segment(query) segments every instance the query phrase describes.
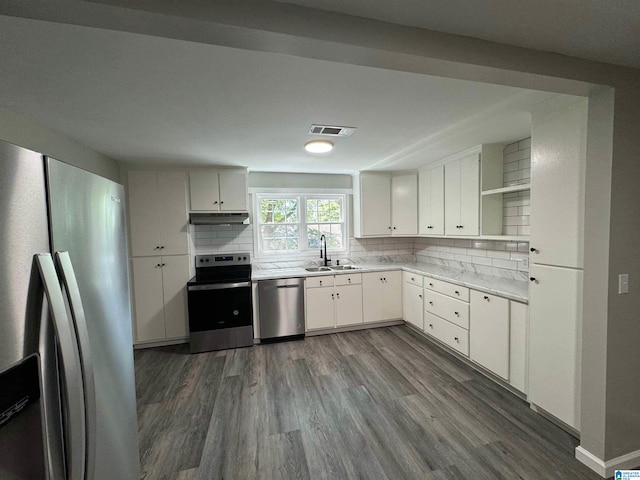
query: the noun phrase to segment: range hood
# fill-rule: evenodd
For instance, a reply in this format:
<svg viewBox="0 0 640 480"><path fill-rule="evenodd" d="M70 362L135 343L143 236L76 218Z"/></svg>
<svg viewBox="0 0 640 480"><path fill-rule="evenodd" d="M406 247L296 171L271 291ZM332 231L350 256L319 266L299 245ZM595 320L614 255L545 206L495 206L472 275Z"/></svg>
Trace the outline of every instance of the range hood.
<svg viewBox="0 0 640 480"><path fill-rule="evenodd" d="M249 224L249 216L248 212L234 213L221 212L201 213L191 212L189 215L191 224L196 225L219 225L242 224Z"/></svg>

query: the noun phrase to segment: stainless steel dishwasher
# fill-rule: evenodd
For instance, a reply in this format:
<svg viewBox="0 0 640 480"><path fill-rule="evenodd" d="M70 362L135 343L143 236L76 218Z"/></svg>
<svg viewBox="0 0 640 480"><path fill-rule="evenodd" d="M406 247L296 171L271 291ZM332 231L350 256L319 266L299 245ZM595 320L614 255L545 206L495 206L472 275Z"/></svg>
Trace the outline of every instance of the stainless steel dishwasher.
<svg viewBox="0 0 640 480"><path fill-rule="evenodd" d="M258 282L258 292L260 336L261 342L278 341L303 337L305 332L304 291L304 278L287 278L286 279L264 280Z"/></svg>

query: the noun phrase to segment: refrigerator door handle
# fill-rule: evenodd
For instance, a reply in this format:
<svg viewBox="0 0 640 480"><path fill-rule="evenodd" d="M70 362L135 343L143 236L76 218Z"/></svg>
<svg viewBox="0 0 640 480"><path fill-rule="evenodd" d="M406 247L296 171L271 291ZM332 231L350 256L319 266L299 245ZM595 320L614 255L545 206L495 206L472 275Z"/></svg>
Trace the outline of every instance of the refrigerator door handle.
<svg viewBox="0 0 640 480"><path fill-rule="evenodd" d="M52 320L58 341L62 368L61 376L64 382L66 404L67 408L65 436L67 443L66 450L67 480L85 480L85 420L84 393L80 360L78 356L76 340L67 313L66 307L53 260L50 254L36 254L35 259L42 281L49 306Z"/></svg>
<svg viewBox="0 0 640 480"><path fill-rule="evenodd" d="M55 252L55 259L59 274L65 288L79 349L85 399L86 457L86 478L90 479L94 478L96 448L97 420L96 394L93 365L88 331L85 314L75 272L68 252Z"/></svg>

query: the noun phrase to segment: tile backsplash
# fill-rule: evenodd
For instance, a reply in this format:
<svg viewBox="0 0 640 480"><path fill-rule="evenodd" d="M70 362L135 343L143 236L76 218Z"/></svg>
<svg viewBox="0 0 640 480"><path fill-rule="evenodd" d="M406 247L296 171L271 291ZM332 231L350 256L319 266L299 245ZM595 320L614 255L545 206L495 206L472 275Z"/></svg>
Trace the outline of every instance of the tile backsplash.
<svg viewBox="0 0 640 480"><path fill-rule="evenodd" d="M530 183L531 171L531 138L527 138L505 146L503 152L503 187ZM530 235L530 195L529 191L504 194L503 211L503 235Z"/></svg>
<svg viewBox="0 0 640 480"><path fill-rule="evenodd" d="M253 252L254 247L253 230L253 225L196 225L191 227L190 232L194 240L196 254L202 254L224 252Z"/></svg>

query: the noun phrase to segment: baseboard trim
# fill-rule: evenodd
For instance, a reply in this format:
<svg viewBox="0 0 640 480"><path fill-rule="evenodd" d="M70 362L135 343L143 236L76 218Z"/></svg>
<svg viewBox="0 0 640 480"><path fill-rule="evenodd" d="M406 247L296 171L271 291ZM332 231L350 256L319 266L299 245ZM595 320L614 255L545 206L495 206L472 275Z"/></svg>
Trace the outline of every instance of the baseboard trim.
<svg viewBox="0 0 640 480"><path fill-rule="evenodd" d="M384 321L378 322L372 322L352 325L343 327L313 330L307 330L305 336L309 337L313 336L331 334L375 328L382 327L401 325L405 323L403 320L399 319L399 320Z"/></svg>
<svg viewBox="0 0 640 480"><path fill-rule="evenodd" d="M190 342L188 337L181 337L177 338L164 340L148 342L144 343L138 343L134 344L134 349L141 349L173 345L186 343Z"/></svg>
<svg viewBox="0 0 640 480"><path fill-rule="evenodd" d="M635 451L613 459L609 460L605 462L588 451L581 446L578 446L575 451L575 458L605 479L614 475L615 470L626 470L635 468L640 466L640 450Z"/></svg>

